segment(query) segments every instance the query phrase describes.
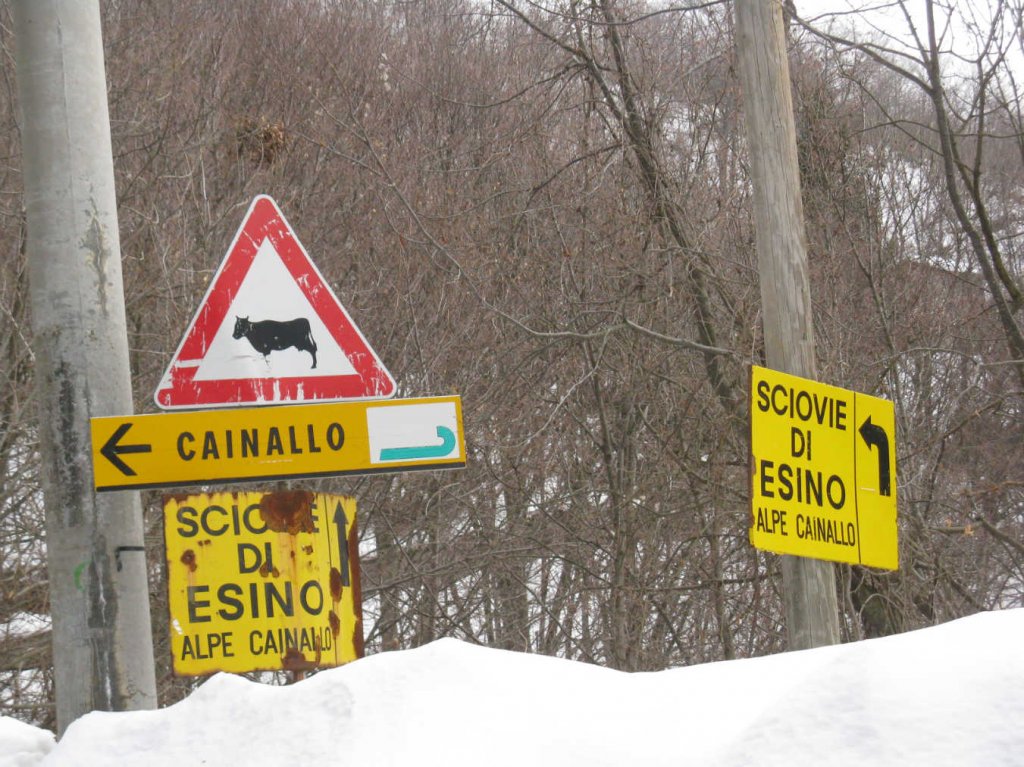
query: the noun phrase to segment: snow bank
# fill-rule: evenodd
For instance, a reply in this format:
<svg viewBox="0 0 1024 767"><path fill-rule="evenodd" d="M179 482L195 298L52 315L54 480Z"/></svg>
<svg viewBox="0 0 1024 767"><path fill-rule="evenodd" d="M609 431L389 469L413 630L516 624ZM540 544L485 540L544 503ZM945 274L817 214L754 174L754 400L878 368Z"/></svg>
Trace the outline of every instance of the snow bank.
<svg viewBox="0 0 1024 767"><path fill-rule="evenodd" d="M12 718L0 716L0 767L31 767L40 763L41 759L54 748L54 735L48 731L36 728Z"/></svg>
<svg viewBox="0 0 1024 767"><path fill-rule="evenodd" d="M213 677L186 700L158 712L91 713L73 724L42 765L121 765L137 760L152 766L306 763L360 765L548 765L768 765L1019 765L1024 763L1024 609L982 614L931 629L868 642L646 674L628 674L553 658L492 650L445 639L415 650L373 656L289 687L267 687L224 674ZM7 753L4 731L0 729L0 753Z"/></svg>

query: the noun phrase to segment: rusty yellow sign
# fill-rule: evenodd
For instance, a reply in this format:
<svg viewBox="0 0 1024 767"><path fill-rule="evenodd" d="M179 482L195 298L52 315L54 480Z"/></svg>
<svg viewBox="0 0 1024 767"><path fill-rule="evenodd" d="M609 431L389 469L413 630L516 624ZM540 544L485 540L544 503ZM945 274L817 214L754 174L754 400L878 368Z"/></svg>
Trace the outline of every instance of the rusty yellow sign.
<svg viewBox="0 0 1024 767"><path fill-rule="evenodd" d="M466 456L460 397L451 396L362 402L348 402L101 417L90 419L95 488L99 491L277 479L464 467Z"/></svg>
<svg viewBox="0 0 1024 767"><path fill-rule="evenodd" d="M362 632L355 502L353 498L299 491L206 494L168 497L164 502L171 645L174 671L180 675L201 675L219 671L241 673L260 670L306 670L340 665L362 656Z"/></svg>
<svg viewBox="0 0 1024 767"><path fill-rule="evenodd" d="M898 569L895 425L894 405L886 400L755 366L751 369L751 542L755 547L773 552L892 569Z"/></svg>

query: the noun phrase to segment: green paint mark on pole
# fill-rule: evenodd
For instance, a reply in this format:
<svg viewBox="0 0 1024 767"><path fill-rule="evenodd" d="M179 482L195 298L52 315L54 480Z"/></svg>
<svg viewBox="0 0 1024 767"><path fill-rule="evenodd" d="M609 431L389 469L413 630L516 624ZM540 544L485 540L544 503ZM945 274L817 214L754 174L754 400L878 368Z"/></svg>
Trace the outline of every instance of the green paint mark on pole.
<svg viewBox="0 0 1024 767"><path fill-rule="evenodd" d="M76 588L80 591L84 591L81 582L81 576L84 569L87 565L89 561L84 561L77 566L74 571L74 583Z"/></svg>

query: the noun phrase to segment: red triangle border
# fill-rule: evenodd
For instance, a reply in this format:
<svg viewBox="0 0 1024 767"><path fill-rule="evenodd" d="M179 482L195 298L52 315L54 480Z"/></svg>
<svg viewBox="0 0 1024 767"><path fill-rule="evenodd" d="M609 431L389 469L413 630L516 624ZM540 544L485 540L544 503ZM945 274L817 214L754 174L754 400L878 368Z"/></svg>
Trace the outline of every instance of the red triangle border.
<svg viewBox="0 0 1024 767"><path fill-rule="evenodd" d="M261 195L254 199L153 397L161 409L195 409L214 406L244 406L336 401L385 399L394 396L397 388L395 382L312 261L276 204L269 196ZM222 324L265 238L270 239L281 260L353 366L355 375L195 380L194 376L214 336Z"/></svg>

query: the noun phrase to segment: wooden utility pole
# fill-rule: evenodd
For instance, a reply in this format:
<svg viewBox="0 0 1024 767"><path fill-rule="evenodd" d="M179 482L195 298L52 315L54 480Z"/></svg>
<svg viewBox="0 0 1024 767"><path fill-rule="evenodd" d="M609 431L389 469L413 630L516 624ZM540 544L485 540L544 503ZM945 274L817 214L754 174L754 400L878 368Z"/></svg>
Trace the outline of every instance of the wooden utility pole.
<svg viewBox="0 0 1024 767"><path fill-rule="evenodd" d="M109 122L98 0L13 0L21 115L24 191L28 228L27 244L43 494L46 511L46 539L51 610L58 732L89 710L124 710L156 707L156 695L141 506L137 492L94 494L90 458L90 416L132 413L131 388Z"/></svg>
<svg viewBox="0 0 1024 767"><path fill-rule="evenodd" d="M782 0L735 0L736 49L742 78L753 189L753 195L767 365L773 369L811 379L817 378L805 230L802 206L788 62L786 51ZM801 557L783 556L782 571L789 649L801 649L839 643L838 609L833 564Z"/></svg>

